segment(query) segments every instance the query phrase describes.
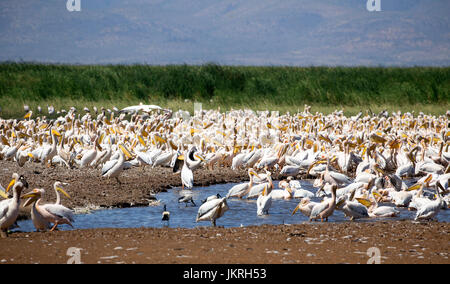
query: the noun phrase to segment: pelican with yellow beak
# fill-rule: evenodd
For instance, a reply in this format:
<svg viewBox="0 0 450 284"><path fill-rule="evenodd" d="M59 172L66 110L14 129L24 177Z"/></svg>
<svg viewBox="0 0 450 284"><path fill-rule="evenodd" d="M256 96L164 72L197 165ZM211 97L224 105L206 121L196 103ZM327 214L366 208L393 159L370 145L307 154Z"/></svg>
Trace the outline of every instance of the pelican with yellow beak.
<svg viewBox="0 0 450 284"><path fill-rule="evenodd" d="M259 177L258 175L253 168L250 168L249 170L248 168L249 182L238 184L232 187L229 191L226 197L228 198L232 197L236 197L241 198L246 195L247 195L253 185L253 176L255 176Z"/></svg>
<svg viewBox="0 0 450 284"><path fill-rule="evenodd" d="M61 137L61 135L58 131L54 129L50 129L49 134L52 138L52 143L51 145L43 146L38 153L38 157L41 162L46 165L49 166L51 165L53 157L57 155L57 137ZM31 155L35 156L34 154Z"/></svg>
<svg viewBox="0 0 450 284"><path fill-rule="evenodd" d="M52 223L54 224L50 231L54 231L58 225L64 224L68 224L73 228L72 222L74 222L73 211L59 204L49 204L41 205L40 202L42 197L45 193L45 189L35 189L31 192L20 197L23 199L29 199L24 203L24 207L33 204L32 213L33 223L38 231L43 230L45 231L48 227L47 223Z"/></svg>
<svg viewBox="0 0 450 284"><path fill-rule="evenodd" d="M118 178L121 172L123 171L124 167L125 160L125 156L131 159L132 157L131 153L128 150L123 144L118 144L119 150L119 159L117 160L113 160L106 163L105 164L102 169L102 177L111 178L116 178L119 184L120 183L121 183L119 179Z"/></svg>
<svg viewBox="0 0 450 284"><path fill-rule="evenodd" d="M17 218L19 213L20 201L20 195L23 189L28 187L28 183L23 176L20 176L16 173L13 174L13 179L7 188L6 193L12 188L13 192L13 196L11 199L7 199L0 202L0 225L1 237L4 238L8 236L8 228L14 224Z"/></svg>
<svg viewBox="0 0 450 284"><path fill-rule="evenodd" d="M257 215L259 216L263 215L267 215L269 214L269 210L272 204L272 192L271 188L267 185L265 185L262 194L258 196L257 203Z"/></svg>

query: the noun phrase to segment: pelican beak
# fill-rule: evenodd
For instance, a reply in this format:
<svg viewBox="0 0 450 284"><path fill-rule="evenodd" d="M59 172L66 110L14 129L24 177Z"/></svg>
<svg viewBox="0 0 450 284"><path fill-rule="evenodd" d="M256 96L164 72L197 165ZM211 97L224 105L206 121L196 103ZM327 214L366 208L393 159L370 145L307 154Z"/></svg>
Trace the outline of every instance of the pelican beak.
<svg viewBox="0 0 450 284"><path fill-rule="evenodd" d="M383 197L377 192L373 191L373 193L372 193L375 197L379 198Z"/></svg>
<svg viewBox="0 0 450 284"><path fill-rule="evenodd" d="M422 185L418 183L418 184L413 185L406 190L408 191L416 190L420 189L421 186Z"/></svg>
<svg viewBox="0 0 450 284"><path fill-rule="evenodd" d="M291 188L289 187L291 186L287 186L286 189L289 193L290 194L292 195L293 192Z"/></svg>
<svg viewBox="0 0 450 284"><path fill-rule="evenodd" d="M16 182L15 179L13 179L8 186L6 190L6 193L10 191L8 190L12 189L10 188L13 187Z"/></svg>
<svg viewBox="0 0 450 284"><path fill-rule="evenodd" d="M9 196L2 190L0 190L0 196L4 198L5 199L9 199Z"/></svg>
<svg viewBox="0 0 450 284"><path fill-rule="evenodd" d="M21 199L27 199L23 205L23 207L26 207L30 205L39 198L40 194L40 192L35 189L31 192L22 196L21 195Z"/></svg>
<svg viewBox="0 0 450 284"><path fill-rule="evenodd" d="M366 207L370 207L371 206L371 202L367 199L363 198L356 198L357 201Z"/></svg>
<svg viewBox="0 0 450 284"><path fill-rule="evenodd" d="M330 161L330 162L334 162L337 158L337 156L334 156Z"/></svg>
<svg viewBox="0 0 450 284"><path fill-rule="evenodd" d="M131 154L126 148L124 145L120 144L119 147L122 151L128 158L132 159L132 155Z"/></svg>
<svg viewBox="0 0 450 284"><path fill-rule="evenodd" d="M178 158L178 160L184 160L184 158L185 160L184 155L179 155Z"/></svg>
<svg viewBox="0 0 450 284"><path fill-rule="evenodd" d="M425 184L429 183L432 179L432 175L430 174L424 181Z"/></svg>
<svg viewBox="0 0 450 284"><path fill-rule="evenodd" d="M68 194L60 187L56 187L56 190L60 191L60 192L66 196L66 197L71 198L69 194Z"/></svg>
<svg viewBox="0 0 450 284"><path fill-rule="evenodd" d="M53 129L52 132L52 134L58 136L56 137L61 137L61 135L58 131Z"/></svg>
<svg viewBox="0 0 450 284"><path fill-rule="evenodd" d="M36 189L32 191L31 192L26 194L22 196L21 195L21 199L34 198L35 198L39 196L39 193Z"/></svg>
<svg viewBox="0 0 450 284"><path fill-rule="evenodd" d="M196 154L195 156L194 154L194 156L204 162L205 161L201 156Z"/></svg>
<svg viewBox="0 0 450 284"><path fill-rule="evenodd" d="M291 215L293 215L298 211L300 207L300 203L299 203L294 210Z"/></svg>
<svg viewBox="0 0 450 284"><path fill-rule="evenodd" d="M263 190L262 195L265 196L266 196L267 190L267 185L266 185Z"/></svg>
<svg viewBox="0 0 450 284"><path fill-rule="evenodd" d="M31 158L33 159L35 157L31 154L33 153L28 153L27 155Z"/></svg>

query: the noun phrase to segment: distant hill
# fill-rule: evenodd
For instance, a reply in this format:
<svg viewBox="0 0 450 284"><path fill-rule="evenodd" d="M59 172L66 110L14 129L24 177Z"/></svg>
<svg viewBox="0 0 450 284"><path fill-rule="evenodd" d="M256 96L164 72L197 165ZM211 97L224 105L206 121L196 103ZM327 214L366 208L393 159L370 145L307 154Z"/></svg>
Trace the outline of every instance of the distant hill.
<svg viewBox="0 0 450 284"><path fill-rule="evenodd" d="M192 0L188 1L176 0L81 0L82 12L67 12L65 0L1 0L0 5L0 61L28 61L95 64L120 63L175 64L199 64L207 62L234 65L367 65L412 66L417 65L450 66L450 0L381 0L383 12L367 12L365 0Z"/></svg>

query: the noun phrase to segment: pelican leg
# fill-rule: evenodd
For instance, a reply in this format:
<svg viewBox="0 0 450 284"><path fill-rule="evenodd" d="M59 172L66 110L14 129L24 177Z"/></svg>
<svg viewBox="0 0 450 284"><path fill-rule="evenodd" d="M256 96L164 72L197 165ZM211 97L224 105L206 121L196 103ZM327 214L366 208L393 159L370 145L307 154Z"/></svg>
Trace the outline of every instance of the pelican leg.
<svg viewBox="0 0 450 284"><path fill-rule="evenodd" d="M2 229L0 234L1 236L1 238L7 238L8 236L8 235L7 231Z"/></svg>
<svg viewBox="0 0 450 284"><path fill-rule="evenodd" d="M50 232L54 231L57 227L58 226L58 222L57 221L51 229Z"/></svg>
<svg viewBox="0 0 450 284"><path fill-rule="evenodd" d="M212 226L215 227L216 227L216 220L215 219L210 222L212 222Z"/></svg>
<svg viewBox="0 0 450 284"><path fill-rule="evenodd" d="M122 184L118 177L116 177L116 180L121 186Z"/></svg>

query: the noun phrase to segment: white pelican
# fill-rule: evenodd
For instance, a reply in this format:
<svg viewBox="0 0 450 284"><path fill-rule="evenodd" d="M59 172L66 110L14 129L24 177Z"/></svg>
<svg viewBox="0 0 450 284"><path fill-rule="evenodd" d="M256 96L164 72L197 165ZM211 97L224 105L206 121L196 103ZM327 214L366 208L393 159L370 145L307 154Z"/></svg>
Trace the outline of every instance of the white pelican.
<svg viewBox="0 0 450 284"><path fill-rule="evenodd" d="M258 197L256 204L257 204L257 214L258 216L265 215L269 214L269 210L272 204L272 192L268 185L265 185L265 186L262 193Z"/></svg>
<svg viewBox="0 0 450 284"><path fill-rule="evenodd" d="M198 213L196 218L196 222L203 221L211 221L213 226L215 227L216 225L216 219L217 219L223 216L224 214L229 208L225 197L223 198L216 198L206 202L199 207Z"/></svg>
<svg viewBox="0 0 450 284"><path fill-rule="evenodd" d="M255 169L252 168L248 169L249 181L249 182L238 184L232 187L229 191L226 197L226 198L235 197L241 198L246 195L247 195L253 185L253 176L258 176L258 174L253 170Z"/></svg>
<svg viewBox="0 0 450 284"><path fill-rule="evenodd" d="M61 137L61 135L58 131L54 129L49 129L49 134L52 138L52 144L36 149L36 152L33 151L32 154L33 156L38 158L41 162L43 164L50 166L52 162L53 157L57 155L57 137Z"/></svg>
<svg viewBox="0 0 450 284"><path fill-rule="evenodd" d="M374 218L378 217L380 218L391 217L395 217L399 215L401 213L395 207L391 206L379 206L377 199L382 197L380 194L374 191L372 194L374 195L373 201L372 203L370 200L360 199L357 200L368 208L369 217Z"/></svg>
<svg viewBox="0 0 450 284"><path fill-rule="evenodd" d="M184 163L181 172L182 189L183 191L185 187L189 189L192 189L194 184L194 179L192 170L191 170L187 164L185 155L184 158Z"/></svg>
<svg viewBox="0 0 450 284"><path fill-rule="evenodd" d="M303 198L298 204L292 213L293 216L299 209L301 213L307 217L310 217L312 210L316 205L320 204L320 203L309 201L311 200L308 197L304 198Z"/></svg>
<svg viewBox="0 0 450 284"><path fill-rule="evenodd" d="M355 192L354 190L348 199L345 195L336 205L336 206L340 211L341 209L348 218L349 216L351 221L352 221L356 219L369 217L368 209L357 199L357 201L352 200L354 196Z"/></svg>
<svg viewBox="0 0 450 284"><path fill-rule="evenodd" d="M416 222L418 220L428 220L432 219L437 215L440 210L441 209L443 200L442 199L439 192L439 182L436 182L435 190L436 192L436 199L427 203L422 205L417 211L415 218Z"/></svg>
<svg viewBox="0 0 450 284"><path fill-rule="evenodd" d="M336 207L336 195L337 185L333 183L331 190L332 196L330 200L324 201L314 206L309 217L310 221L320 219L322 223L325 218L325 221L328 221L328 217L332 215L333 214Z"/></svg>
<svg viewBox="0 0 450 284"><path fill-rule="evenodd" d="M268 190L272 191L273 187L273 182L271 176L271 172L267 171L266 174L266 176L268 180L268 182L252 186L247 196L247 199L256 198L261 195L261 194L266 186L268 186Z"/></svg>
<svg viewBox="0 0 450 284"><path fill-rule="evenodd" d="M29 193L22 196L23 199L28 199L24 204L25 207L33 203L34 216L36 218L40 220L38 221L33 220L33 223L40 226L35 228L38 230L46 230L47 228L41 226L46 223L44 221L54 224L50 231L54 231L58 225L64 224L68 224L73 228L72 222L74 222L73 211L59 204L49 204L41 205L39 204L43 195L44 195L45 191L44 189L35 189Z"/></svg>
<svg viewBox="0 0 450 284"><path fill-rule="evenodd" d="M80 162L80 168L83 168L91 166L91 163L96 159L98 151L97 150L103 151L98 143L99 139L99 136L96 136L94 144L92 148L92 149L89 150L85 152Z"/></svg>
<svg viewBox="0 0 450 284"><path fill-rule="evenodd" d="M125 157L132 158L131 154L130 153L125 147L123 144L119 144L119 158L118 160L114 160L106 163L105 164L102 169L102 177L112 178L116 178L116 180L120 183L118 177L123 170L124 167Z"/></svg>
<svg viewBox="0 0 450 284"><path fill-rule="evenodd" d="M6 190L6 194L13 186L13 196L11 199L7 199L0 202L0 223L1 237L3 238L7 237L8 233L8 228L14 224L17 218L19 213L20 201L20 195L23 189L28 187L28 183L23 176L20 176L16 173L13 174L13 179Z"/></svg>

